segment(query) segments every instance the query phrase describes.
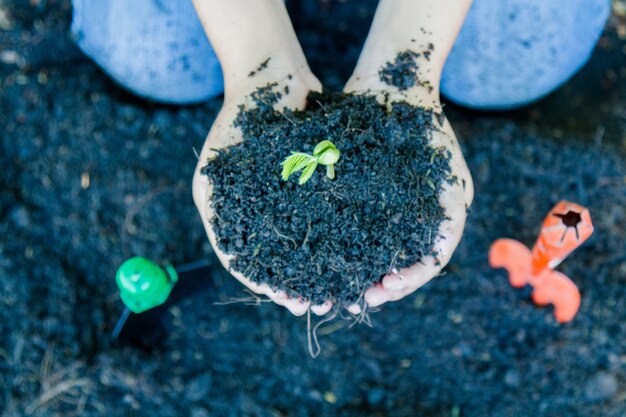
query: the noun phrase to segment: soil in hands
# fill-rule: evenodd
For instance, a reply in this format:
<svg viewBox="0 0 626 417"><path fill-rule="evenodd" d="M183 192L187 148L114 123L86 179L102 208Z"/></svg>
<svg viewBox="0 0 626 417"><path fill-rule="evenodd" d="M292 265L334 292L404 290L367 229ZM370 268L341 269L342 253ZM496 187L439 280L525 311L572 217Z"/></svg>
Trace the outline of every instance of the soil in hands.
<svg viewBox="0 0 626 417"><path fill-rule="evenodd" d="M331 300L339 306L357 302L367 288L381 280L388 271L409 266L434 253L433 245L441 223L447 216L437 200L440 190L445 181L455 181L450 172L448 150L430 146L431 133L436 127L432 111L399 102L384 106L371 96L310 93L305 111L274 110L273 105L282 97L276 85L269 85L253 93L256 108L241 108L234 123L242 130L244 139L241 143L219 151L202 171L213 185L213 208L215 215L211 220L221 251L234 256L230 267L258 283L265 283L316 304ZM298 174L285 181L281 179L281 162L294 151L310 153L321 140L331 140L341 152L340 160L335 164L336 178L331 180L325 176L325 167L319 166L311 179L303 185L298 185Z"/></svg>

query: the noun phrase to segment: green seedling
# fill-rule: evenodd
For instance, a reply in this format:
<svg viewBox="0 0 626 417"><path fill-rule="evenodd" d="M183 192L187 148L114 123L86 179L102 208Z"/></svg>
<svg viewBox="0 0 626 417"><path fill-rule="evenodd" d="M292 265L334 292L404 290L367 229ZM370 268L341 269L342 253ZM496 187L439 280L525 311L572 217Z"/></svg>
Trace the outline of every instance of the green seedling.
<svg viewBox="0 0 626 417"><path fill-rule="evenodd" d="M327 169L326 176L331 179L335 178L334 164L339 160L340 152L330 140L324 140L315 147L312 155L299 152L294 152L282 162L282 178L286 181L293 174L301 170L303 171L299 179L299 185L306 183L312 176L318 164L325 165Z"/></svg>

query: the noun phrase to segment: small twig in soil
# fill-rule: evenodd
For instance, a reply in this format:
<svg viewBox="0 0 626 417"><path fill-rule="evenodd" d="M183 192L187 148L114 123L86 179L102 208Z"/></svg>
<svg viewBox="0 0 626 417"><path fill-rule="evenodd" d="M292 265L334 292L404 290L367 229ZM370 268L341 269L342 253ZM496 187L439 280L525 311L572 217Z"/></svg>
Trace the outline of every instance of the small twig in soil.
<svg viewBox="0 0 626 417"><path fill-rule="evenodd" d="M77 411L85 406L79 406L87 400L82 398L89 396L88 388L92 386L92 381L88 378L75 378L75 372L81 367L80 363L75 363L68 367L61 369L57 372L50 374L54 345L51 343L45 353L40 368L39 382L41 386L41 394L34 400L26 406L25 410L27 414L31 414L40 408L52 401L56 400L68 403L78 404ZM77 403L76 400L77 395L80 399ZM80 390L76 394L76 389Z"/></svg>
<svg viewBox="0 0 626 417"><path fill-rule="evenodd" d="M260 252L260 250L262 246L262 242L259 242L256 246L253 253L253 257L257 257Z"/></svg>
<svg viewBox="0 0 626 417"><path fill-rule="evenodd" d="M214 302L213 305L224 305L239 304L239 303L247 305L259 306L262 303L266 302L270 302L273 300L263 298L259 295L249 290L243 290L250 295L247 297L231 297L229 300L221 302Z"/></svg>
<svg viewBox="0 0 626 417"><path fill-rule="evenodd" d="M388 268L388 271L392 271L396 268L392 265L394 265L398 255L400 251L400 249L397 249L394 255L393 255L392 259Z"/></svg>
<svg viewBox="0 0 626 417"><path fill-rule="evenodd" d="M349 131L352 120L351 117L349 117L348 122L345 129L342 133L342 137Z"/></svg>
<svg viewBox="0 0 626 417"><path fill-rule="evenodd" d="M50 371L50 365L52 357L52 354L54 350L54 343L51 343L47 348L44 354L40 368L40 373L44 378L48 376Z"/></svg>
<svg viewBox="0 0 626 417"><path fill-rule="evenodd" d="M75 412L78 416L82 415L85 409L87 402L88 397L87 393L83 391L76 407Z"/></svg>
<svg viewBox="0 0 626 417"><path fill-rule="evenodd" d="M305 278L303 275L299 275L299 276L292 278L286 279L283 284L286 286L286 284L292 282L301 280Z"/></svg>
<svg viewBox="0 0 626 417"><path fill-rule="evenodd" d="M295 240L288 236L282 234L278 231L274 225L272 225L272 227L275 232L279 237L290 240L294 245L294 248L297 248L297 244Z"/></svg>
<svg viewBox="0 0 626 417"><path fill-rule="evenodd" d="M310 354L312 358L316 358L321 352L321 348L319 342L317 332L319 327L324 324L328 322L333 320L337 315L337 310L334 311L332 315L319 321L311 330L311 312L310 307L307 311L307 333L308 349ZM315 350L313 350L313 345L315 346Z"/></svg>
<svg viewBox="0 0 626 417"><path fill-rule="evenodd" d="M256 259L255 261L250 263L245 269L242 273L243 275L247 277L247 274L250 268L254 267L258 262Z"/></svg>
<svg viewBox="0 0 626 417"><path fill-rule="evenodd" d="M363 323L369 327L373 327L371 323L371 320L369 314L369 310L366 303L363 303L363 305L361 309L361 312L356 316L354 316L354 322L348 327L352 328L354 325Z"/></svg>
<svg viewBox="0 0 626 417"><path fill-rule="evenodd" d="M70 379L61 382L50 389L45 391L35 400L28 405L25 410L27 414L31 414L42 406L74 388L81 388L91 386L92 382L87 378L81 378L77 379Z"/></svg>
<svg viewBox="0 0 626 417"><path fill-rule="evenodd" d="M316 338L312 338L315 343L316 347L316 351L313 351L312 341L311 322L311 311L309 310L311 309L307 310L307 338L308 348L310 355L312 358L316 358L319 354L321 351L318 341Z"/></svg>
<svg viewBox="0 0 626 417"><path fill-rule="evenodd" d="M307 242L311 231L311 221L308 222L308 227L307 232L305 236L304 240L301 246L303 249Z"/></svg>
<svg viewBox="0 0 626 417"><path fill-rule="evenodd" d="M277 110L279 114L285 118L287 120L293 125L297 125L297 123L293 120L286 116L282 111L278 110Z"/></svg>
<svg viewBox="0 0 626 417"><path fill-rule="evenodd" d="M336 198L343 201L345 199L343 198L342 198L340 194L336 193L335 190L331 190L329 191L330 195L331 195Z"/></svg>
<svg viewBox="0 0 626 417"><path fill-rule="evenodd" d="M328 111L326 107L326 106L323 105L319 100L315 100L318 105L320 105L321 108L326 112Z"/></svg>

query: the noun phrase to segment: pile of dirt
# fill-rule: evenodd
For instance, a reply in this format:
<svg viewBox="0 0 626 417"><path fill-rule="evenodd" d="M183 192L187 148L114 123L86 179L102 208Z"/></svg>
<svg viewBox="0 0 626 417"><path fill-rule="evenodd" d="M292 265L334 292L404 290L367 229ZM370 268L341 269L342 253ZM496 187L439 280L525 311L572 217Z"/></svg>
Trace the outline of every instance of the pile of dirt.
<svg viewBox="0 0 626 417"><path fill-rule="evenodd" d="M450 173L448 150L429 146L431 134L437 127L433 111L400 102L381 104L372 96L310 93L304 111L276 110L272 107L282 94L269 84L254 94L255 107L240 109L234 125L241 128L243 135L241 143L219 151L203 170L213 185L213 224L221 251L234 256L230 266L255 282L264 283L318 304L328 299L339 305L355 303L368 288L393 269L400 269L414 264L432 253L434 242L446 213L437 200L444 181L457 181ZM294 151L310 153L321 140L331 140L342 154L335 165L336 178L332 180L325 176L321 166L306 184L298 185L297 175L286 182L281 179L281 162Z"/></svg>

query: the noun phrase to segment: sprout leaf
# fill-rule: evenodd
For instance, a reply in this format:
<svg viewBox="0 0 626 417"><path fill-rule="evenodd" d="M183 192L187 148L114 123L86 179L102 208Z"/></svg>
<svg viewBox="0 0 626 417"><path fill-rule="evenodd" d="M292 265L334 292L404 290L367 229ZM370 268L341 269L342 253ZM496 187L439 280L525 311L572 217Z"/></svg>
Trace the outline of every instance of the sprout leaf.
<svg viewBox="0 0 626 417"><path fill-rule="evenodd" d="M294 152L281 163L283 167L281 175L283 180L287 181L289 177L296 172L303 170L298 183L301 185L308 181L312 176L318 164L327 166L327 175L330 179L334 179L334 164L339 160L340 152L331 141L324 140L315 147L312 155L300 152Z"/></svg>
<svg viewBox="0 0 626 417"><path fill-rule="evenodd" d="M310 161L310 162L304 170L301 175L299 179L299 185L303 184L309 180L313 174L318 164L317 160L314 159Z"/></svg>
<svg viewBox="0 0 626 417"><path fill-rule="evenodd" d="M325 141L322 141L314 148L313 155L317 157L319 156L327 150L330 149L338 150L332 142L328 140L323 140Z"/></svg>
<svg viewBox="0 0 626 417"><path fill-rule="evenodd" d="M294 152L282 162L283 169L282 170L282 176L283 180L287 180L292 174L307 167L310 163L316 159L310 155L303 153Z"/></svg>

